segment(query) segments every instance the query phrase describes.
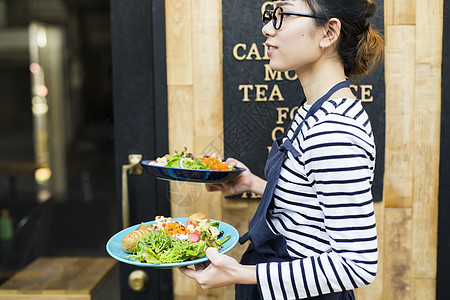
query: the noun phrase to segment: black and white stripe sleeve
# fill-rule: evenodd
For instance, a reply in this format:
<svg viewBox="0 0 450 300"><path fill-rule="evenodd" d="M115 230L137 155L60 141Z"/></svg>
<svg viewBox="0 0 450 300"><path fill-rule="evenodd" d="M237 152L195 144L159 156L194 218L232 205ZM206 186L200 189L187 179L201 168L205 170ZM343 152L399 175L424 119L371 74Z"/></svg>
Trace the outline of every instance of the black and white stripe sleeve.
<svg viewBox="0 0 450 300"><path fill-rule="evenodd" d="M371 283L375 278L378 260L376 227L371 190L375 160L375 147L371 132L354 119L337 115L327 117L324 121L314 125L303 138L301 146L303 152L304 170L317 196L317 200L323 213L325 231L329 237L330 251L316 255L284 262L262 263L257 265L258 283L263 299L301 299L346 290L351 290Z"/></svg>

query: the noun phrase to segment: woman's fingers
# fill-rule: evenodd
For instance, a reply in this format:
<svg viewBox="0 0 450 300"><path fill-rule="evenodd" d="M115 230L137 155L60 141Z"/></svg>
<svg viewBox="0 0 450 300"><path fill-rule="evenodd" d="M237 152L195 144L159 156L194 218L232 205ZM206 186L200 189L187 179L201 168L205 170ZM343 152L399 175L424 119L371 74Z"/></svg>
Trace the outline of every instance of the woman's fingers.
<svg viewBox="0 0 450 300"><path fill-rule="evenodd" d="M219 260L220 259L222 254L219 254L218 249L219 248L212 247L208 247L205 251L206 255L211 263L217 264Z"/></svg>
<svg viewBox="0 0 450 300"><path fill-rule="evenodd" d="M210 264L210 263L211 262L208 261L204 262L197 264L194 265L195 270L203 270L207 268Z"/></svg>
<svg viewBox="0 0 450 300"><path fill-rule="evenodd" d="M254 176L246 166L241 162L237 160L229 157L226 161L227 164L234 167L238 167L247 169L242 173L234 180L230 182L218 184L205 184L206 190L209 192L219 191L223 192L225 196L233 196L245 192L249 192L251 187L254 180Z"/></svg>
<svg viewBox="0 0 450 300"><path fill-rule="evenodd" d="M205 184L206 190L210 192L215 191L223 191L224 188L223 188L222 184Z"/></svg>
<svg viewBox="0 0 450 300"><path fill-rule="evenodd" d="M180 267L179 270L186 276L192 279L197 280L196 278L197 274L196 272L197 272L196 270L186 267Z"/></svg>
<svg viewBox="0 0 450 300"><path fill-rule="evenodd" d="M225 162L228 164L226 165L231 165L232 167L236 167L236 166L238 162L238 161L232 158L227 158Z"/></svg>
<svg viewBox="0 0 450 300"><path fill-rule="evenodd" d="M256 270L254 266L250 271L248 270L249 266L245 267L241 265L233 258L224 254L220 254L217 248L211 247L206 249L206 254L209 260L205 265L195 265L195 269L184 267L179 269L184 275L197 281L203 289L214 288L237 283L242 277L243 282L250 284L256 284Z"/></svg>
<svg viewBox="0 0 450 300"><path fill-rule="evenodd" d="M209 192L219 191L224 192L225 196L227 196L234 195L234 191L235 189L233 184L235 183L233 182L229 182L231 183L223 184L205 184L206 190Z"/></svg>

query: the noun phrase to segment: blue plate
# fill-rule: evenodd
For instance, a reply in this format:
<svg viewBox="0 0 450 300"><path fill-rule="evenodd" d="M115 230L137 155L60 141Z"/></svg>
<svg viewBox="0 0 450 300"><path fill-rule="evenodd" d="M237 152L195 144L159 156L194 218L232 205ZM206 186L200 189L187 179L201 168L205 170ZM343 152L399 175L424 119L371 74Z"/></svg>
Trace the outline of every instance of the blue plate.
<svg viewBox="0 0 450 300"><path fill-rule="evenodd" d="M141 267L150 267L163 269L172 268L176 268L199 263L209 260L206 256L198 259L185 261L178 263L156 264L144 263L132 261L126 257L131 254L125 252L122 247L122 241L125 235L135 230L140 225L138 224L120 231L110 238L106 245L106 249L109 255L110 255L115 259L123 263L134 265ZM223 248L218 252L223 254L229 252L237 243L239 239L239 233L234 227L226 223L214 220L210 222L219 222L219 230L224 232L221 238L222 239L228 236L231 237L223 244ZM172 220L186 224L188 218L172 218ZM151 222L147 222L144 224L150 224L156 221L152 221Z"/></svg>
<svg viewBox="0 0 450 300"><path fill-rule="evenodd" d="M185 181L203 183L219 183L228 182L233 180L237 178L245 169L236 167L236 170L228 171L203 170L199 170L179 168L172 168L150 164L156 162L153 160L144 160L139 163L148 173L160 179L180 181Z"/></svg>

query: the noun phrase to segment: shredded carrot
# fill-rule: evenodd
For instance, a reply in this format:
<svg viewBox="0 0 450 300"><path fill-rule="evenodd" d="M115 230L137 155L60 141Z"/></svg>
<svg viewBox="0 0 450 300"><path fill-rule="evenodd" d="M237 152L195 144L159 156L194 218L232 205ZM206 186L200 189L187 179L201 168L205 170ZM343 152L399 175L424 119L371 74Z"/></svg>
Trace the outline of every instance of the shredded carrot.
<svg viewBox="0 0 450 300"><path fill-rule="evenodd" d="M214 157L208 157L204 156L202 160L202 162L206 167L209 163L210 169L210 170L227 171L229 171L228 165L225 163L221 162L218 158Z"/></svg>
<svg viewBox="0 0 450 300"><path fill-rule="evenodd" d="M165 233L172 236L182 234L187 234L191 232L183 225L177 222L170 222L168 223L163 223L165 224L164 229L163 227Z"/></svg>

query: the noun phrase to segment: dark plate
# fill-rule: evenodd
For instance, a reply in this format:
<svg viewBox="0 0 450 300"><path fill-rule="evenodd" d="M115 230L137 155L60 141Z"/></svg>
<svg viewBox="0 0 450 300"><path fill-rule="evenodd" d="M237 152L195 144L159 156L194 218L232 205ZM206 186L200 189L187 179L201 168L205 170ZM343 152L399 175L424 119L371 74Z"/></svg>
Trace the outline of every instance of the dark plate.
<svg viewBox="0 0 450 300"><path fill-rule="evenodd" d="M115 259L121 262L142 267L150 267L162 269L171 268L176 268L199 263L209 260L206 256L194 260L190 260L178 263L154 264L131 261L128 257L129 254L124 251L122 247L122 240L124 236L133 231L140 225L138 224L121 231L112 236L107 243L106 248L107 252ZM223 248L218 252L224 254L226 253L235 247L239 239L239 233L234 227L226 223L215 220L210 220L213 222L219 222L219 230L224 232L222 239L230 235L230 239L223 243ZM172 220L181 222L182 224L186 224L188 218L172 218ZM144 223L147 224L154 223L154 221Z"/></svg>
<svg viewBox="0 0 450 300"><path fill-rule="evenodd" d="M152 165L151 164L155 160L144 160L139 163L148 173L160 179L168 180L183 181L195 182L202 183L219 183L228 182L233 180L237 178L245 169L236 167L236 170L228 171L199 170L177 168L171 168L162 166Z"/></svg>

